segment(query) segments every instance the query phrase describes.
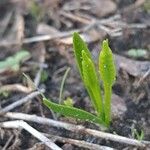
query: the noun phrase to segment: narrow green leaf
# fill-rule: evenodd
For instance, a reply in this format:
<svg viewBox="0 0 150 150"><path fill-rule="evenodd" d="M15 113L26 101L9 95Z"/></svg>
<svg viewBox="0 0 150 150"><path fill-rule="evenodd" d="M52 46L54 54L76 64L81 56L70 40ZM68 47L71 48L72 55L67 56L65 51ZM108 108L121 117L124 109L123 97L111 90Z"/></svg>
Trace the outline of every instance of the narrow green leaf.
<svg viewBox="0 0 150 150"><path fill-rule="evenodd" d="M43 102L48 108L53 110L53 111L61 114L65 116L71 117L82 120L91 122L101 124L103 123L101 119L90 113L80 109L72 107L59 104L54 103L49 100L45 98L43 98Z"/></svg>
<svg viewBox="0 0 150 150"><path fill-rule="evenodd" d="M112 88L111 86L104 85L104 106L105 120L106 125L109 126L111 121L111 102Z"/></svg>
<svg viewBox="0 0 150 150"><path fill-rule="evenodd" d="M63 92L65 81L69 72L71 68L69 67L68 66L67 70L66 70L62 80L60 89L59 98L59 104L62 104L63 100L62 102L63 96Z"/></svg>
<svg viewBox="0 0 150 150"><path fill-rule="evenodd" d="M103 106L101 93L100 88L99 82L96 70L94 64L91 60L87 55L83 49L82 54L82 59L83 57L82 64L83 80L86 88L89 94L95 109L96 109L96 110L98 114L98 116L101 116L102 118L103 112Z"/></svg>
<svg viewBox="0 0 150 150"><path fill-rule="evenodd" d="M100 52L99 61L99 69L101 78L104 84L106 84L110 86L112 86L115 81L116 77L116 71L114 61L112 52L108 44L108 40L104 40L103 43L102 47L102 51Z"/></svg>
<svg viewBox="0 0 150 150"><path fill-rule="evenodd" d="M92 58L89 50L88 49L87 45L86 44L79 35L79 34L75 32L73 35L73 45L74 53L77 65L80 73L81 77L83 77L82 72L82 50L84 50L86 54L87 54L89 58Z"/></svg>
<svg viewBox="0 0 150 150"><path fill-rule="evenodd" d="M110 49L108 44L108 40L104 40L103 43L102 47L102 51L100 52L99 61L99 69L101 78L103 82L104 88L104 105L105 121L106 125L108 126L110 125L111 117L111 98L112 90L112 86L115 81L116 76L116 72L113 56L111 49Z"/></svg>

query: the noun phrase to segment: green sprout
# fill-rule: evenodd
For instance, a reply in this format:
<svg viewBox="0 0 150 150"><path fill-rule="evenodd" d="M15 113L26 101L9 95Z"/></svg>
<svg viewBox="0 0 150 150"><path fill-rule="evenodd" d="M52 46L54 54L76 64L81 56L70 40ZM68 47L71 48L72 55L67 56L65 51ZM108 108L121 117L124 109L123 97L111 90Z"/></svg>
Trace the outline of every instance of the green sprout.
<svg viewBox="0 0 150 150"><path fill-rule="evenodd" d="M69 97L67 97L65 101L64 99L64 105L68 106L73 107L73 99Z"/></svg>
<svg viewBox="0 0 150 150"><path fill-rule="evenodd" d="M132 128L131 129L132 137L140 141L142 141L144 138L144 131L142 129L139 133L137 130L138 129Z"/></svg>
<svg viewBox="0 0 150 150"><path fill-rule="evenodd" d="M104 103L103 105L105 117L105 122L108 126L110 124L111 118L111 101L112 85L114 84L116 76L116 71L114 62L112 53L111 49L110 49L108 44L108 40L104 40L103 43L102 50L99 56L99 68L100 76L103 82L104 92L104 98L103 103Z"/></svg>
<svg viewBox="0 0 150 150"><path fill-rule="evenodd" d="M46 106L50 109L51 109L55 112L62 114L62 115L72 117L78 119L95 123L109 127L111 120L111 101L112 87L115 81L116 75L116 71L112 52L108 44L108 40L104 40L102 44L102 49L99 56L99 70L97 71L93 60L90 52L86 44L79 35L78 33L74 33L73 38L73 45L75 58L78 69L82 80L91 100L91 102L95 110L95 114L92 114L86 111L76 108L75 107L63 104L56 104L44 97L43 96L43 101ZM102 81L104 90L104 96L102 96L101 91L99 77Z"/></svg>

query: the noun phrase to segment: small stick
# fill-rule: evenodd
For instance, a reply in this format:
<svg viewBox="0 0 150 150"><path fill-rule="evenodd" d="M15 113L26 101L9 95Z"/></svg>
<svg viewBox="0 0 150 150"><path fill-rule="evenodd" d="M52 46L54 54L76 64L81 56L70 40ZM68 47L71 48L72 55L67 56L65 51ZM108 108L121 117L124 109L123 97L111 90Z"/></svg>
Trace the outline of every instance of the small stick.
<svg viewBox="0 0 150 150"><path fill-rule="evenodd" d="M92 20L92 23L88 25L81 29L69 31L68 32L64 32L54 35L45 35L37 36L29 38L25 38L23 41L23 44L26 44L36 42L45 41L52 40L60 38L64 38L72 35L74 31L75 32L86 32L89 28L89 27L91 28L95 26L96 25L97 25L108 34L110 34L110 36L113 36L114 34L115 33L111 34L111 28L110 30L107 26L103 25L103 23L104 25L103 20L101 21L95 21L94 24ZM144 24L127 24L126 26L130 28L145 28L148 26ZM121 28L121 29L125 27L123 26L122 26L116 21ZM8 44L11 45L14 43L7 43L8 46ZM108 24L111 25L111 22ZM107 19L106 21L108 21ZM120 35L119 33L118 35Z"/></svg>
<svg viewBox="0 0 150 150"><path fill-rule="evenodd" d="M43 41L52 40L59 38L62 38L72 35L73 32L82 32L79 30L71 30L73 31L64 32L54 35L45 35L37 36L29 38L25 38L23 41L24 44L26 44L30 43Z"/></svg>
<svg viewBox="0 0 150 150"><path fill-rule="evenodd" d="M0 127L7 128L22 128L29 132L30 133L35 137L41 141L50 148L52 149L50 150L63 150L59 147L49 139L42 134L38 131L25 122L21 120L17 120L15 121L9 121L0 123Z"/></svg>
<svg viewBox="0 0 150 150"><path fill-rule="evenodd" d="M113 141L126 144L135 146L140 147L145 147L146 145L150 145L150 142L148 141L141 141L134 139L129 138L117 135L111 134L112 133L107 133L100 131L95 130L86 128L84 126L78 125L74 125L69 123L65 123L63 122L50 119L41 117L35 115L31 115L20 113L15 113L9 112L4 115L4 116L9 118L20 119L28 121L37 122L35 123L43 124L56 127L63 128L70 131L74 132L83 133L98 137L104 139Z"/></svg>
<svg viewBox="0 0 150 150"><path fill-rule="evenodd" d="M81 140L81 141L73 139L67 138L62 137L48 134L43 134L46 136L55 140L56 141L58 141L64 143L68 143L74 145L75 145L81 148L81 147L90 149L91 150L115 150L115 149L110 147L104 146L99 145L91 143Z"/></svg>
<svg viewBox="0 0 150 150"><path fill-rule="evenodd" d="M38 88L39 84L40 84L41 76L43 69L42 65L39 65L39 69L35 77L34 82L35 88Z"/></svg>
<svg viewBox="0 0 150 150"><path fill-rule="evenodd" d="M27 102L32 99L38 95L40 95L42 91L36 91L32 93L23 98L22 98L19 100L18 100L15 102L9 105L2 109L0 109L0 115L9 111Z"/></svg>
<svg viewBox="0 0 150 150"><path fill-rule="evenodd" d="M85 23L88 25L83 28L74 30L72 30L67 32L63 32L53 35L41 35L29 38L27 38L23 39L22 43L25 44L36 42L52 40L60 38L64 38L72 35L73 32L84 32L89 30L87 29L94 27L96 25L97 25L108 34L110 34L110 36L120 36L121 34L122 33L118 33L114 34L116 33L111 34L111 29L112 31L111 27L110 29L106 26L109 26L107 25L112 26L114 23L121 28L121 30L126 27L133 28L146 28L149 26L146 24L127 24L127 23L116 20L116 19L120 19L120 15L115 15L109 18L105 19L103 19L99 20L94 18L95 19L92 19L90 23L88 23L88 19ZM6 41L2 41L1 43L0 41L0 46L16 45L19 44L18 41L12 41L10 42ZM117 27L115 26L115 28L119 28ZM79 18L78 19L79 21Z"/></svg>
<svg viewBox="0 0 150 150"><path fill-rule="evenodd" d="M2 150L6 150L8 146L12 140L14 136L15 135L11 135L6 143L2 149Z"/></svg>
<svg viewBox="0 0 150 150"><path fill-rule="evenodd" d="M2 93L6 91L19 91L25 93L29 93L33 90L20 84L8 84L6 85L5 85L1 87L0 88L0 93Z"/></svg>
<svg viewBox="0 0 150 150"><path fill-rule="evenodd" d="M93 21L89 23L92 23L91 24L88 24L88 25L81 29L73 30L67 32L63 32L55 35L45 35L37 36L29 38L25 38L23 41L24 45L25 44L36 42L42 41L53 40L59 38L64 38L68 36L70 36L75 32L84 32L88 30L90 25L92 24L93 27L94 26ZM116 16L116 15L107 19L104 19L100 21L97 21L98 24L100 22L101 23L113 20L113 19L117 19L115 18L119 16L118 15Z"/></svg>

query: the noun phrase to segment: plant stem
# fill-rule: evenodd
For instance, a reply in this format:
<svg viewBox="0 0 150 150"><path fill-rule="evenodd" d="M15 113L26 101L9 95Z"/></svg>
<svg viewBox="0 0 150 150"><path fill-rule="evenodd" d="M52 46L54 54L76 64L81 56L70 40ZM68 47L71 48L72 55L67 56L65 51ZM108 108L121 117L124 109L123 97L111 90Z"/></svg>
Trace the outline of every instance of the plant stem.
<svg viewBox="0 0 150 150"><path fill-rule="evenodd" d="M108 85L104 85L104 106L105 120L106 125L109 126L110 125L111 117L111 99L112 91L112 87Z"/></svg>
<svg viewBox="0 0 150 150"><path fill-rule="evenodd" d="M93 93L94 96L93 96L95 99L96 103L97 107L96 105L95 110L97 110L97 116L101 117L101 118L104 122L105 117L103 101L101 94L101 93L100 89L99 92L96 93L96 91L94 95Z"/></svg>
<svg viewBox="0 0 150 150"><path fill-rule="evenodd" d="M60 89L59 98L59 104L62 104L62 101L63 97L62 99L63 93L63 92L65 81L70 70L70 67L68 67L67 70L66 70L62 80Z"/></svg>

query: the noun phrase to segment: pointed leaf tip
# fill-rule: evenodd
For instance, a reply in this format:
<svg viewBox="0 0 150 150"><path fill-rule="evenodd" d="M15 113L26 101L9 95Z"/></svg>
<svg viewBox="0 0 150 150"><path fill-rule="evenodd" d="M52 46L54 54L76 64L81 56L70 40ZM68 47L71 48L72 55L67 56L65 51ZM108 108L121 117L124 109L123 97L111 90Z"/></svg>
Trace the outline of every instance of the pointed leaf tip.
<svg viewBox="0 0 150 150"><path fill-rule="evenodd" d="M77 31L76 33L75 31L73 34L73 42L78 35Z"/></svg>
<svg viewBox="0 0 150 150"><path fill-rule="evenodd" d="M73 37L73 45L74 53L77 65L80 73L81 77L83 77L82 74L82 50L84 50L88 57L91 58L91 56L90 51L89 51L87 46L85 42L84 41L77 32L74 32Z"/></svg>
<svg viewBox="0 0 150 150"><path fill-rule="evenodd" d="M74 32L73 35L74 36L72 37L79 36L79 33L78 32Z"/></svg>
<svg viewBox="0 0 150 150"><path fill-rule="evenodd" d="M110 50L109 44L108 43L108 39L107 39L103 41L102 46L102 51L106 51Z"/></svg>
<svg viewBox="0 0 150 150"><path fill-rule="evenodd" d="M78 32L74 32L73 35L73 42L75 45L75 42L79 42L79 44L81 40L83 43L83 41Z"/></svg>
<svg viewBox="0 0 150 150"><path fill-rule="evenodd" d="M100 52L99 59L99 68L101 79L103 80L104 84L107 84L112 86L115 80L116 75L116 71L114 61L113 54L109 46L108 41L109 40L104 40L103 43L102 47L102 51Z"/></svg>

